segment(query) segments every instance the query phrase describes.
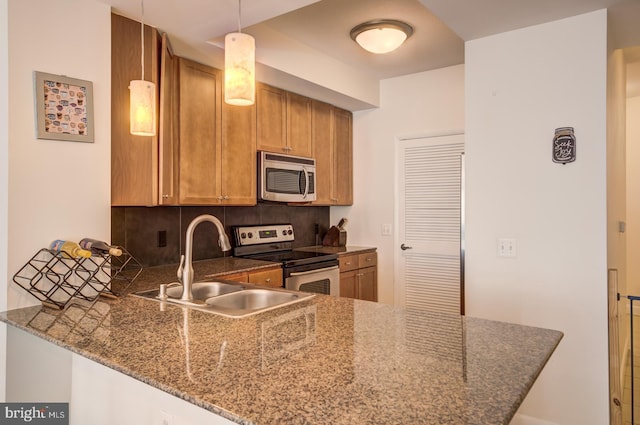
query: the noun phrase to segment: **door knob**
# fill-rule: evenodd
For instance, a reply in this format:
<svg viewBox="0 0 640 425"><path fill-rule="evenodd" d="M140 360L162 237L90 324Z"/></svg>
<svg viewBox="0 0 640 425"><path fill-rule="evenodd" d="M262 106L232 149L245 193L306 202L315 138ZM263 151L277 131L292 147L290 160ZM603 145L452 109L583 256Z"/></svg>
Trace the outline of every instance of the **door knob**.
<svg viewBox="0 0 640 425"><path fill-rule="evenodd" d="M412 249L412 247L410 246L406 246L403 242L403 245L402 243L400 247L403 251L405 250Z"/></svg>

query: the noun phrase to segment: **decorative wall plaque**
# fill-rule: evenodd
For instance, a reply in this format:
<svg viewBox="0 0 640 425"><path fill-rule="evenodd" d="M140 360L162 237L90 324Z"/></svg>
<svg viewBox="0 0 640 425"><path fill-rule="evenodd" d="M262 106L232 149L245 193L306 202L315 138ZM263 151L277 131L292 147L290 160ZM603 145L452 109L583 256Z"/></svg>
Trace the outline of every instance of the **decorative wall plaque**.
<svg viewBox="0 0 640 425"><path fill-rule="evenodd" d="M92 82L63 76L34 71L36 119L36 133L38 139L62 140L80 142L94 142L93 103L93 97Z"/></svg>
<svg viewBox="0 0 640 425"><path fill-rule="evenodd" d="M562 128L556 128L552 146L552 162L565 164L576 160L576 140L573 127L560 127Z"/></svg>

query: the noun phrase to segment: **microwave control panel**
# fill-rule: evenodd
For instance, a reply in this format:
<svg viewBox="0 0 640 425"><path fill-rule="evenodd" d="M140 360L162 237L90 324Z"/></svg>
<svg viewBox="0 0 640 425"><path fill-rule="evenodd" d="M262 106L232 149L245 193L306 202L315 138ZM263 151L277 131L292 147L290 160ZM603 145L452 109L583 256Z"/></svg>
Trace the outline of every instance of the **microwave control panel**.
<svg viewBox="0 0 640 425"><path fill-rule="evenodd" d="M279 224L275 225L240 226L233 227L235 239L238 246L242 246L280 242L290 242L294 240L293 226L290 224Z"/></svg>

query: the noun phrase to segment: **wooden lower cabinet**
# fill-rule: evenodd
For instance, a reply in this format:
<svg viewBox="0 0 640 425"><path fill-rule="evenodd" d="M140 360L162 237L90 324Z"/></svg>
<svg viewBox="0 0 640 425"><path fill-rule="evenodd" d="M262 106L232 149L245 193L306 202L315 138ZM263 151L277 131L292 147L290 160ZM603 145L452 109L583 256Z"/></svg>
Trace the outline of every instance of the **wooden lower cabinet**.
<svg viewBox="0 0 640 425"><path fill-rule="evenodd" d="M221 276L224 279L233 281L277 288L282 287L283 279L282 268L278 266L270 269L263 269L255 271L246 272L242 272Z"/></svg>
<svg viewBox="0 0 640 425"><path fill-rule="evenodd" d="M340 265L340 296L350 298L372 301L377 301L377 252L345 255L339 257Z"/></svg>
<svg viewBox="0 0 640 425"><path fill-rule="evenodd" d="M283 281L283 277L282 268L278 267L277 269L273 269L257 271L249 273L249 283L265 286L276 287L282 287Z"/></svg>

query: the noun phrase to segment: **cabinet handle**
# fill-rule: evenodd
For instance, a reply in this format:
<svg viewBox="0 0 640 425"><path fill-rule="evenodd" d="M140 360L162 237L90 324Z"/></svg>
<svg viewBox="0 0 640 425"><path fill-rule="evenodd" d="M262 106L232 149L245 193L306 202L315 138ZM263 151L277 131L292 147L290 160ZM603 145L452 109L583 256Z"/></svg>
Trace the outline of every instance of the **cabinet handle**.
<svg viewBox="0 0 640 425"><path fill-rule="evenodd" d="M345 263L347 264L345 265L351 265L351 262L349 261Z"/></svg>
<svg viewBox="0 0 640 425"><path fill-rule="evenodd" d="M266 278L265 281L265 283L270 283L271 282L271 278Z"/></svg>
<svg viewBox="0 0 640 425"><path fill-rule="evenodd" d="M338 202L338 199L336 198L331 198L331 201L334 202Z"/></svg>
<svg viewBox="0 0 640 425"><path fill-rule="evenodd" d="M220 202L221 200L222 202L223 198L222 196L218 196L217 198Z"/></svg>
<svg viewBox="0 0 640 425"><path fill-rule="evenodd" d="M165 199L169 198L169 195L168 194L164 194L163 193L162 198Z"/></svg>
<svg viewBox="0 0 640 425"><path fill-rule="evenodd" d="M372 261L372 258L368 257L369 258L366 258L367 263L368 262Z"/></svg>
<svg viewBox="0 0 640 425"><path fill-rule="evenodd" d="M230 198L230 197L226 195L222 198L225 200L229 200Z"/></svg>

